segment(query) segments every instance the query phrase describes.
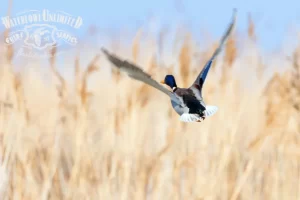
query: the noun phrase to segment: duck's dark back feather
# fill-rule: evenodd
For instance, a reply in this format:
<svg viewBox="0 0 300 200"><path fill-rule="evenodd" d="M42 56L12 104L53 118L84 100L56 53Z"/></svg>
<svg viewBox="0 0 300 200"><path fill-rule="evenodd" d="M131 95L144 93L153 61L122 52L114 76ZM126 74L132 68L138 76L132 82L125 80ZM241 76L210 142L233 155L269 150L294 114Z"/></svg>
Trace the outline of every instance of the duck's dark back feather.
<svg viewBox="0 0 300 200"><path fill-rule="evenodd" d="M179 96L187 95L194 96L194 94L192 90L187 88L188 89L184 88L178 88L178 86L174 92Z"/></svg>
<svg viewBox="0 0 300 200"><path fill-rule="evenodd" d="M191 89L179 88L177 88L175 92L177 95L181 97L184 103L189 109L189 113L192 114L199 114L201 117L204 110L205 112L205 108L201 103L196 97L194 93Z"/></svg>
<svg viewBox="0 0 300 200"><path fill-rule="evenodd" d="M188 95L185 95L182 97L184 102L189 109L189 113L192 114L199 114L201 116L203 115L203 111L207 110L206 109L196 98L196 97Z"/></svg>

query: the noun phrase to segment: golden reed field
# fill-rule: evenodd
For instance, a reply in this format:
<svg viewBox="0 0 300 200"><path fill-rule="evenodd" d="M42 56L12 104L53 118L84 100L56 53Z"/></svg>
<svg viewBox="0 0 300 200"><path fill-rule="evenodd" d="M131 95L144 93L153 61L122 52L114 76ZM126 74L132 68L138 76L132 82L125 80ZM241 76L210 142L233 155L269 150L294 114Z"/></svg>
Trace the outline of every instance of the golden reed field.
<svg viewBox="0 0 300 200"><path fill-rule="evenodd" d="M300 47L293 49L288 57L280 53L262 53L256 42L255 25L249 20L248 32L239 35L235 29L221 55L216 59L204 85L204 100L219 107L219 112L200 123L181 123L179 117L172 108L168 96L149 86L131 79L115 70L100 51L101 46L89 56L82 56L88 49L81 48L77 56L66 58L59 63L55 47L51 51L52 57L42 62L27 61L21 68L13 60L15 56L15 49L11 46L1 46L0 73L0 153L1 158L0 179L0 199L26 199L34 200L55 199L140 200L145 199L166 200L220 200L254 200L262 199L283 200L300 199ZM105 47L112 52L139 65L159 82L168 73L174 74L179 86L186 87L192 83L218 44L218 37L204 45L195 45L194 37L186 30L181 30L171 49L163 48L159 54L156 48L169 40L162 30L159 42L155 42L151 37L142 38L143 30L139 30L134 38L128 38L127 45L115 40Z"/></svg>

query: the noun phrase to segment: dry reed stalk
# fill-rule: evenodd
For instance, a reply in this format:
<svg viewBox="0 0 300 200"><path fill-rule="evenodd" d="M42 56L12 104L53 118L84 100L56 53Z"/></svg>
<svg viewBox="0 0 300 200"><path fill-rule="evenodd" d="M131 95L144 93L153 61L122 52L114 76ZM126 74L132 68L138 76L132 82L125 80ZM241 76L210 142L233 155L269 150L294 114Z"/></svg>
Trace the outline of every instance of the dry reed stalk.
<svg viewBox="0 0 300 200"><path fill-rule="evenodd" d="M175 37L174 42L172 48L173 51L172 52L173 54L177 54L177 51L179 47L180 49L180 44L182 40L184 34L186 34L186 32L185 32L183 27L179 26L176 29L175 33Z"/></svg>
<svg viewBox="0 0 300 200"><path fill-rule="evenodd" d="M139 52L140 43L140 39L142 32L141 28L137 33L135 37L132 45L132 49L133 63L136 64L137 64ZM145 95L146 90L147 92L148 86L145 84L139 88L137 92L139 100L140 100L142 108L143 107L147 104L147 98L149 98Z"/></svg>
<svg viewBox="0 0 300 200"><path fill-rule="evenodd" d="M293 68L291 74L291 87L290 91L291 95L291 103L296 112L295 117L298 118L298 126L297 128L299 133L300 131L300 63L299 65L300 59L300 44L296 50L295 50L293 58Z"/></svg>
<svg viewBox="0 0 300 200"><path fill-rule="evenodd" d="M167 69L167 74L171 74L175 71L174 68L175 68L174 64L173 64L169 65L169 67Z"/></svg>
<svg viewBox="0 0 300 200"><path fill-rule="evenodd" d="M14 74L14 89L17 101L17 110L24 115L24 117L26 121L26 123L28 123L30 119L30 115L29 111L26 106L23 90L23 87L21 79L21 75L19 73L15 73L17 74Z"/></svg>
<svg viewBox="0 0 300 200"><path fill-rule="evenodd" d="M300 44L297 49L295 51L293 55L293 63L291 73L291 99L293 106L299 114L300 112L300 63L299 65L300 59ZM299 132L300 130L300 119L299 121Z"/></svg>
<svg viewBox="0 0 300 200"><path fill-rule="evenodd" d="M114 68L112 68L112 75L113 79L118 86L119 81L120 83L121 77L121 72L118 70Z"/></svg>
<svg viewBox="0 0 300 200"><path fill-rule="evenodd" d="M121 78L121 74L120 70L119 70L114 67L112 67L111 70L112 74L112 78L115 83L116 96L115 95L116 101L117 102L119 102L120 98L119 93L118 94ZM117 103L114 109L114 128L116 135L119 135L121 132L121 115L120 111L121 112L119 104ZM119 38L118 38L114 40L113 39L112 44L114 51L117 51L120 45L120 43ZM133 50L132 49L132 53L136 56L139 54ZM136 51L138 50L137 48Z"/></svg>
<svg viewBox="0 0 300 200"><path fill-rule="evenodd" d="M74 111L73 106L67 104L66 102L68 90L66 81L65 80L61 74L59 72L56 67L56 63L57 47L58 46L54 45L50 48L49 56L50 54L49 60L50 68L54 76L58 79L59 83L60 84L56 86L57 94L59 98L59 101L58 106L60 110L69 110L70 107L75 113L74 115L76 116L76 111ZM64 125L66 121L66 117L65 114L62 114L60 122L61 121ZM76 58L75 61L76 63Z"/></svg>
<svg viewBox="0 0 300 200"><path fill-rule="evenodd" d="M116 135L121 135L121 110L119 105L118 104L120 97L118 93L118 91L116 95L116 99L117 105L115 106L114 115L114 128Z"/></svg>
<svg viewBox="0 0 300 200"><path fill-rule="evenodd" d="M167 31L168 31L166 27L162 29L159 34L158 41L158 63L161 65L163 65L163 59L162 61L164 49L164 42L167 35Z"/></svg>
<svg viewBox="0 0 300 200"><path fill-rule="evenodd" d="M77 105L76 110L74 114L75 119L79 118L78 117L78 104L81 105L81 101L80 97L81 99L82 83L82 74L80 66L80 54L79 51L75 57L74 68L75 85L75 88L77 96L79 97L79 102L75 105Z"/></svg>
<svg viewBox="0 0 300 200"><path fill-rule="evenodd" d="M265 92L265 95L268 96L268 100L269 100L267 104L266 113L268 117L266 123L267 126L271 127L275 125L278 121L282 121L283 120L276 119L279 114L279 112L277 106L279 104L282 106L287 106L286 103L288 102L289 84L287 79L285 77L285 79L277 73L274 76L267 85Z"/></svg>
<svg viewBox="0 0 300 200"><path fill-rule="evenodd" d="M14 55L14 51L12 43L11 45L7 45L6 54L6 58L9 64L13 63L12 62L13 57ZM7 14L8 17L9 15L10 17L12 8L13 0L9 0ZM10 30L8 27L6 30L5 28L4 34L4 38L7 38L9 35Z"/></svg>
<svg viewBox="0 0 300 200"><path fill-rule="evenodd" d="M144 192L143 190L144 198L142 199L147 199L148 191L148 189L150 186L151 179L155 180L153 181L154 183L152 187L152 190L154 190L156 189L157 179L155 176L158 172L161 167L161 162L159 161L159 157L154 156L152 159L150 159L148 163L145 167L145 169L144 174L145 172L144 179Z"/></svg>
<svg viewBox="0 0 300 200"><path fill-rule="evenodd" d="M181 199L180 197L181 192L180 183L180 164L176 159L175 162L173 164L172 175L173 173L172 180L172 184L174 193L172 199L179 199L177 200Z"/></svg>
<svg viewBox="0 0 300 200"><path fill-rule="evenodd" d="M248 32L248 37L251 41L256 42L257 39L255 33L255 25L253 21L250 12L248 15L248 29L247 34Z"/></svg>
<svg viewBox="0 0 300 200"><path fill-rule="evenodd" d="M80 58L79 53L78 53L75 58L75 64L74 62L75 72L74 70L75 74L74 73L75 77L75 80L77 84L76 87L77 85L77 90L80 91L81 85L80 86L81 80L80 82L81 75L80 62Z"/></svg>
<svg viewBox="0 0 300 200"><path fill-rule="evenodd" d="M121 72L117 69L115 67L111 67L112 77L113 79L116 84L117 86L118 84L121 79ZM112 42L112 50L116 52L117 52L120 46L120 38L115 38Z"/></svg>
<svg viewBox="0 0 300 200"><path fill-rule="evenodd" d="M262 60L260 56L259 59L259 64L258 62L256 69L257 67L256 72L258 80L263 80L263 76L265 71L265 66L262 62Z"/></svg>
<svg viewBox="0 0 300 200"><path fill-rule="evenodd" d="M171 107L169 110L169 115L171 119L168 121L170 121L168 125L166 139L166 145L157 153L157 157L160 158L167 153L173 144L174 144L176 135L176 130L178 126L178 124L176 123L171 123L173 122L177 119L177 115Z"/></svg>
<svg viewBox="0 0 300 200"><path fill-rule="evenodd" d="M49 62L51 66L55 66L56 58L57 51L57 47L55 44L53 45L52 46L49 50L50 52L49 56L50 54L49 61Z"/></svg>
<svg viewBox="0 0 300 200"><path fill-rule="evenodd" d="M61 75L56 68L56 58L57 48L54 44L50 50L50 57L49 59L50 67L53 73L57 78L59 80L60 84L61 85L57 86L58 95L61 99L62 100L66 97L67 93L67 89L66 82L62 76Z"/></svg>
<svg viewBox="0 0 300 200"><path fill-rule="evenodd" d="M114 112L114 130L116 135L121 135L122 133L121 134L122 126L121 128L122 121L121 123L122 119L122 116L120 106L118 104L120 98L118 93L117 95L116 93L116 98L117 106L116 104L113 114Z"/></svg>
<svg viewBox="0 0 300 200"><path fill-rule="evenodd" d="M282 106L285 105L285 111L290 107L294 108L295 110L299 112L300 102L299 95L300 97L300 72L299 57L300 49L299 47L293 52L292 68L288 72L281 76L277 74L270 80L266 87L265 93L268 97L270 95L268 104L267 111L268 118L267 125L272 126L271 122L274 121L273 118L278 115L277 107L275 103L279 102L272 103L272 99L273 101L276 97Z"/></svg>
<svg viewBox="0 0 300 200"><path fill-rule="evenodd" d="M175 136L174 125L173 123L170 127L169 125L168 132L169 132L166 139L166 143L164 147L148 159L145 159L145 155L141 154L140 153L139 164L139 175L141 183L144 189L141 193L144 194L143 198L147 200L147 189L149 186L151 180L153 180L152 192L156 189L158 181L158 177L157 175L162 167L161 160L163 156L167 154L174 142Z"/></svg>
<svg viewBox="0 0 300 200"><path fill-rule="evenodd" d="M226 179L227 185L227 196L232 197L234 193L234 190L237 184L237 179L238 173L237 175L238 169L238 164L234 153L231 153L227 166L226 170L227 180Z"/></svg>
<svg viewBox="0 0 300 200"><path fill-rule="evenodd" d="M257 148L264 141L266 137L270 136L272 132L271 130L277 128L285 126L292 115L291 110L293 108L297 109L297 102L295 102L299 96L300 92L297 86L299 80L297 70L299 68L298 61L298 50L296 49L293 55L293 65L291 70L282 75L275 73L268 83L265 88L264 95L267 99L266 106L266 119L265 126L266 130L261 134L259 135L250 143L249 148L252 149ZM297 129L300 131L300 121ZM280 105L280 109L278 109L278 105Z"/></svg>
<svg viewBox="0 0 300 200"><path fill-rule="evenodd" d="M238 184L236 186L232 195L231 196L230 200L234 200L242 198L240 196L240 195L242 188L250 175L251 171L252 173L253 165L254 165L252 160L250 160L247 164L246 169L245 169L243 174L240 178L240 180Z"/></svg>
<svg viewBox="0 0 300 200"><path fill-rule="evenodd" d="M133 63L135 64L137 63L140 49L140 41L142 33L142 32L141 28L136 34L133 41L132 47L132 51Z"/></svg>
<svg viewBox="0 0 300 200"><path fill-rule="evenodd" d="M225 45L225 56L224 61L228 67L231 67L237 56L237 52L236 41L234 34L232 33L228 38L228 40L226 44Z"/></svg>
<svg viewBox="0 0 300 200"><path fill-rule="evenodd" d="M165 154L167 154L167 152L170 148L173 142L174 141L167 141L166 145L159 151L151 157L150 158L145 165L144 161L143 163L143 168L141 176L144 187L143 186L144 190L143 192L144 194L144 199L147 199L147 189L149 186L151 180L153 180L153 184L152 189L153 192L156 188L158 181L158 177L157 175L159 171L162 167L161 161L160 161ZM143 154L141 158L143 158L145 157Z"/></svg>
<svg viewBox="0 0 300 200"><path fill-rule="evenodd" d="M146 106L149 101L149 98L152 92L153 92L153 88L152 88L148 85L144 84L139 88L137 90L138 97L141 107L144 108ZM153 56L150 61L150 63L147 71L148 71L147 73L151 74L153 73L156 68L157 70L157 65L155 56Z"/></svg>
<svg viewBox="0 0 300 200"><path fill-rule="evenodd" d="M127 104L126 109L127 107L127 113L130 115L131 114L133 109L133 103L134 105L133 101L134 102L132 97L130 94L127 98Z"/></svg>
<svg viewBox="0 0 300 200"><path fill-rule="evenodd" d="M252 18L250 12L248 15L248 25L247 34L248 38L252 43L256 43L257 39L257 37L255 33L255 25ZM256 67L257 75L258 79L261 80L262 80L264 73L265 68L262 62L262 60L260 56L259 55L258 61L259 59L259 62Z"/></svg>
<svg viewBox="0 0 300 200"><path fill-rule="evenodd" d="M233 33L228 37L228 40L226 44L225 45L225 51L224 64L222 70L222 75L220 81L220 85L224 88L230 81L230 74L232 70L232 65L235 60L236 60L237 54L236 40Z"/></svg>
<svg viewBox="0 0 300 200"><path fill-rule="evenodd" d="M195 175L194 175L197 168L196 162L197 158L196 159L196 154L195 152L193 153L188 153L179 163L180 169L185 172L187 177L185 179L181 180L181 184L184 188L182 196L185 198L183 199L192 199L193 196L194 198L194 187L196 183L196 179Z"/></svg>
<svg viewBox="0 0 300 200"><path fill-rule="evenodd" d="M98 55L95 56L86 69L83 74L81 87L80 90L80 94L79 94L81 102L80 102L86 112L87 108L87 102L88 98L92 96L92 93L88 92L87 85L88 77L92 75L95 72L99 70L99 66L96 64L98 61L100 57L99 53Z"/></svg>
<svg viewBox="0 0 300 200"><path fill-rule="evenodd" d="M264 95L267 99L266 106L266 111L265 109L266 115L265 127L264 131L251 141L248 147L249 150L254 150L259 148L268 136L274 135L274 131L270 131L274 128L282 126L287 123L286 122L286 118L282 116L282 111L285 111L287 108L288 95L287 97L288 89L287 80L281 79L283 78L276 73L273 77L268 83L265 89L264 94ZM281 109L279 111L278 109L278 105L281 105Z"/></svg>
<svg viewBox="0 0 300 200"><path fill-rule="evenodd" d="M154 55L153 55L150 61L148 69L148 73L150 74L154 73L154 70L158 69L158 65L156 56Z"/></svg>
<svg viewBox="0 0 300 200"><path fill-rule="evenodd" d="M191 37L190 34L187 34L184 41L183 45L181 48L179 56L179 69L181 76L181 80L183 81L183 85L184 87L188 86L189 77L191 66L191 51L190 41Z"/></svg>

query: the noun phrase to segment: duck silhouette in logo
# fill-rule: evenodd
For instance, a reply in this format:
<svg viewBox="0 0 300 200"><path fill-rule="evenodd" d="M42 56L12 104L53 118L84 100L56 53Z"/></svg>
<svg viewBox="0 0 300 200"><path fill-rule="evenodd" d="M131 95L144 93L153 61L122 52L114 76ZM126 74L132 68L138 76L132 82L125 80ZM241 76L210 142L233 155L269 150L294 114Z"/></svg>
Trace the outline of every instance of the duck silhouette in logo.
<svg viewBox="0 0 300 200"><path fill-rule="evenodd" d="M50 46L55 43L55 41L53 37L53 31L55 31L55 27L48 25L43 24L41 25L36 25L26 26L24 30L27 34L27 37L24 42L27 45L40 50L45 48L48 46Z"/></svg>
<svg viewBox="0 0 300 200"><path fill-rule="evenodd" d="M36 46L41 47L42 39L47 39L43 37L46 33L50 33L51 32L44 27L41 28L39 28L35 30L31 36L31 37L34 41Z"/></svg>

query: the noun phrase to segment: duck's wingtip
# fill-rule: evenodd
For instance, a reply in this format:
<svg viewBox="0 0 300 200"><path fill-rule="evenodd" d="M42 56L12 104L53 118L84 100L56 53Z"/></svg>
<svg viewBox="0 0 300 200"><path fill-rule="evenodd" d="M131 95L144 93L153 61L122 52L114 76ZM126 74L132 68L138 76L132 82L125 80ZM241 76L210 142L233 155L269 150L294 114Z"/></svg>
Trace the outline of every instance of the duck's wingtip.
<svg viewBox="0 0 300 200"><path fill-rule="evenodd" d="M233 9L233 13L232 16L233 14L233 19L236 20L237 12L238 12L237 8L234 7Z"/></svg>
<svg viewBox="0 0 300 200"><path fill-rule="evenodd" d="M105 55L109 55L109 54L108 50L104 47L101 47L100 49Z"/></svg>

